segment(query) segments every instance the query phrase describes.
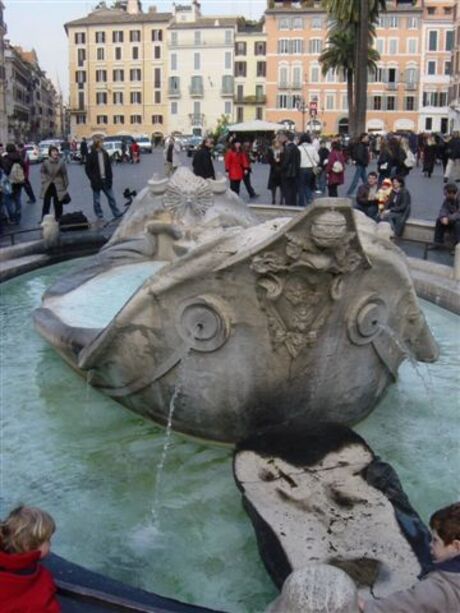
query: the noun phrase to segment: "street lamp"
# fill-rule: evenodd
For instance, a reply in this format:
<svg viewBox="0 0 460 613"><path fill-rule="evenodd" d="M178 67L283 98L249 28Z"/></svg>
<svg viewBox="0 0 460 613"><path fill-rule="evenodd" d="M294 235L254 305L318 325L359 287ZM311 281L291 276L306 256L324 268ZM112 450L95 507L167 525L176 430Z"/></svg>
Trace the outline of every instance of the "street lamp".
<svg viewBox="0 0 460 613"><path fill-rule="evenodd" d="M299 110L302 114L302 123L301 132L305 132L305 114L308 108L307 102L303 96L301 96L298 100L296 105L298 112Z"/></svg>

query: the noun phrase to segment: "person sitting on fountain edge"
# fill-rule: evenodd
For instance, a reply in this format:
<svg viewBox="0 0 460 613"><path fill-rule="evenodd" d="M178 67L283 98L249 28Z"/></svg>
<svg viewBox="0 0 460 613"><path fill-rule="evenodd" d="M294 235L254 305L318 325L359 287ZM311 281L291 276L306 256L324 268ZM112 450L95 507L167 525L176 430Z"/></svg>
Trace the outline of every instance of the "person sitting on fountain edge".
<svg viewBox="0 0 460 613"><path fill-rule="evenodd" d="M360 610L365 613L458 613L460 609L460 501L435 512L430 519L430 526L432 534L431 553L434 562L431 568L421 577L421 581L412 587L395 593L385 598L360 603Z"/></svg>
<svg viewBox="0 0 460 613"><path fill-rule="evenodd" d="M359 187L357 192L355 208L374 220L377 220L379 210L378 207L378 199L377 195L378 189L378 176L376 172L372 171L367 175L367 182Z"/></svg>
<svg viewBox="0 0 460 613"><path fill-rule="evenodd" d="M61 608L56 598L56 586L49 570L43 567L38 563L50 552L50 541L55 529L55 522L49 514L37 508L21 506L12 511L6 519L0 523L0 612L5 613L59 613Z"/></svg>
<svg viewBox="0 0 460 613"><path fill-rule="evenodd" d="M427 247L430 249L436 249L444 243L444 237L446 232L451 232L454 244L455 245L460 242L460 204L457 185L450 183L445 186L444 192L445 198L438 215L436 222L434 237L434 244Z"/></svg>

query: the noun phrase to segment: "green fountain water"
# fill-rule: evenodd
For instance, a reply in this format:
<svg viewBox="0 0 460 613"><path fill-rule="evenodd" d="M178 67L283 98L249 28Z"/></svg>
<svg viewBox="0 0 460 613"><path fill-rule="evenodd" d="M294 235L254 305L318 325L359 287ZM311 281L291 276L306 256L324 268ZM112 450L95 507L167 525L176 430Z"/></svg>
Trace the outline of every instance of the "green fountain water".
<svg viewBox="0 0 460 613"><path fill-rule="evenodd" d="M179 600L232 612L261 611L277 593L259 560L253 529L241 505L241 499L232 478L230 449L194 443L172 433L160 481L160 492L156 491L157 469L165 444L165 431L131 413L87 385L33 329L31 313L40 303L41 294L56 278L81 266L81 262L70 262L19 277L2 285L1 376L1 444L0 467L1 515L19 502L45 507L56 518L58 526L53 550L70 560L123 581ZM441 358L433 365L417 365L417 372L408 362L401 367L399 383L392 387L373 414L356 428L383 459L394 465L412 502L426 520L433 509L460 498L458 474L460 467L460 430L458 388L458 358L460 347L457 317L426 302L423 308L441 349ZM132 275L130 285L114 282L111 291L129 295L147 272L138 266L138 276Z"/></svg>

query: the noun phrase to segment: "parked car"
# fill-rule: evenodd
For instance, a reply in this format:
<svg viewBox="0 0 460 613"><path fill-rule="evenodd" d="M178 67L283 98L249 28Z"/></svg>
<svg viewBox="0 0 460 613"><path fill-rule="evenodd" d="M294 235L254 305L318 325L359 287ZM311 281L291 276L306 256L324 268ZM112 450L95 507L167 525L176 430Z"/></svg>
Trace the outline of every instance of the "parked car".
<svg viewBox="0 0 460 613"><path fill-rule="evenodd" d="M193 135L174 135L175 140L179 145L181 149L182 150L186 150L190 139Z"/></svg>
<svg viewBox="0 0 460 613"><path fill-rule="evenodd" d="M189 140L186 148L188 157L192 157L201 144L203 140L203 136L191 136Z"/></svg>
<svg viewBox="0 0 460 613"><path fill-rule="evenodd" d="M121 161L122 157L122 140L111 140L109 141L104 141L104 148L107 152L111 161L113 162L117 162Z"/></svg>
<svg viewBox="0 0 460 613"><path fill-rule="evenodd" d="M24 145L24 149L28 158L30 163L32 164L41 162L43 158L42 158L39 147L34 143L29 143Z"/></svg>
<svg viewBox="0 0 460 613"><path fill-rule="evenodd" d="M147 136L137 136L139 137L134 137L136 142L139 146L141 154L142 153L152 153L152 144L151 139Z"/></svg>
<svg viewBox="0 0 460 613"><path fill-rule="evenodd" d="M48 158L48 151L50 146L56 146L58 149L60 153L61 151L61 141L57 139L49 139L47 140L41 141L38 146L39 148L39 152L42 160Z"/></svg>

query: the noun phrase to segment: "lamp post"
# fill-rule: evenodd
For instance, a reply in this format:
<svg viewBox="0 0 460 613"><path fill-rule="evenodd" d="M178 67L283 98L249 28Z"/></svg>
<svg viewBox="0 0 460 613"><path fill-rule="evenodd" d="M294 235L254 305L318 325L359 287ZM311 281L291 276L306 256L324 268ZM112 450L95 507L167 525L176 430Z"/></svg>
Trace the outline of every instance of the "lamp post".
<svg viewBox="0 0 460 613"><path fill-rule="evenodd" d="M302 114L302 121L301 132L305 132L305 115L308 108L307 102L303 96L301 96L297 102L296 107L297 105L297 110L301 112Z"/></svg>

